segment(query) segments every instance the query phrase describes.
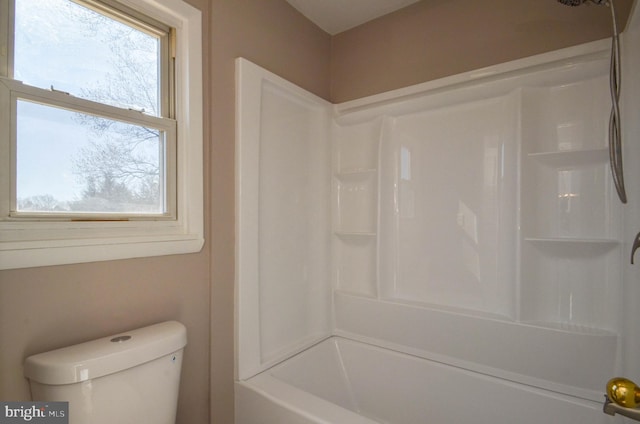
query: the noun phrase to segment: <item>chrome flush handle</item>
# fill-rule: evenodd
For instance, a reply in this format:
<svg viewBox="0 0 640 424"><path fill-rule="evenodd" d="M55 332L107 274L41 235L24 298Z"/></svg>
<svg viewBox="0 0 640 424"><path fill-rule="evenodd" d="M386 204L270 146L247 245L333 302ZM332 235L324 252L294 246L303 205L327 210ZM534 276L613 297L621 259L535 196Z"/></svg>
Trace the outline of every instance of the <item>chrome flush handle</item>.
<svg viewBox="0 0 640 424"><path fill-rule="evenodd" d="M633 243L631 251L631 264L634 264L634 256L637 249L640 248L640 231L636 236L636 237Z"/></svg>

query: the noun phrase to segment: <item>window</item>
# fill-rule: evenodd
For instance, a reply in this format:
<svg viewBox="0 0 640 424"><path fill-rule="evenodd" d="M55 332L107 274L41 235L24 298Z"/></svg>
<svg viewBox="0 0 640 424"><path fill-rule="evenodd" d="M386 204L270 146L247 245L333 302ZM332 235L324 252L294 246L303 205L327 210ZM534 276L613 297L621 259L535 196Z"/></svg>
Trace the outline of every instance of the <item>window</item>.
<svg viewBox="0 0 640 424"><path fill-rule="evenodd" d="M171 29L146 17L135 18L133 11L96 2L77 3L69 0L15 0L14 39L12 74L15 80L3 83L11 92L10 107L14 108L15 132L12 142L16 157L12 173L15 189L9 214L16 217L38 214L75 217L85 214L106 218L143 214L160 217L175 217L173 186L174 172L166 172L164 165L173 161L176 132L170 104L173 98L171 79L172 59L169 50Z"/></svg>
<svg viewBox="0 0 640 424"><path fill-rule="evenodd" d="M0 269L199 251L203 243L202 222L202 120L201 33L200 12L180 0L129 0L126 5L111 0L0 0L0 214Z"/></svg>

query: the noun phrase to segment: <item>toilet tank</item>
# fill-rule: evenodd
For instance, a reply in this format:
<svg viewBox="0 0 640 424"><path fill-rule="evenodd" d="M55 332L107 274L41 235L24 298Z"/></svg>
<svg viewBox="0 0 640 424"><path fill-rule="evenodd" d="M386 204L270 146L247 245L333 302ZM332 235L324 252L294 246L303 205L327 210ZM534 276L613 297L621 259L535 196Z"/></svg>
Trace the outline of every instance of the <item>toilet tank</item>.
<svg viewBox="0 0 640 424"><path fill-rule="evenodd" d="M174 424L176 413L183 349L186 344L186 328L179 322L169 321L60 349L31 356L26 359L23 372L30 382L33 401L69 401L69 424Z"/></svg>

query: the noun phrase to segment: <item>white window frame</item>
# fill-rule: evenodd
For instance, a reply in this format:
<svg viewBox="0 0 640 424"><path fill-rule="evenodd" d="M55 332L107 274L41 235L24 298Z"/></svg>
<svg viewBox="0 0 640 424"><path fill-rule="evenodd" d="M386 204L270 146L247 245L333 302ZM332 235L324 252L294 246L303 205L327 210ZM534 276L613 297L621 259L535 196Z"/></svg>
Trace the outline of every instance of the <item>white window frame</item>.
<svg viewBox="0 0 640 424"><path fill-rule="evenodd" d="M107 216L95 219L73 220L50 217L32 217L28 219L15 219L7 216L0 219L0 269L9 269L188 253L200 251L204 243L203 186L203 96L202 73L202 19L200 11L181 0L120 0L120 3L175 29L175 114L177 137L175 152L176 179L175 183L176 199L175 215L165 219L146 217L109 220ZM11 153L10 93L30 92L18 82L3 80L11 89L0 90L0 203L3 210L10 208ZM0 24L0 67L7 63L6 57L12 37L7 34L8 21ZM53 99L61 106L73 108L73 103L79 100L61 93L51 92L46 101ZM9 15L9 0L0 0L0 19L13 19ZM151 117L137 116L135 111L127 111L123 117L130 121L132 117L143 121ZM0 75L7 75L7 68L0 69ZM162 129L172 131L169 126Z"/></svg>

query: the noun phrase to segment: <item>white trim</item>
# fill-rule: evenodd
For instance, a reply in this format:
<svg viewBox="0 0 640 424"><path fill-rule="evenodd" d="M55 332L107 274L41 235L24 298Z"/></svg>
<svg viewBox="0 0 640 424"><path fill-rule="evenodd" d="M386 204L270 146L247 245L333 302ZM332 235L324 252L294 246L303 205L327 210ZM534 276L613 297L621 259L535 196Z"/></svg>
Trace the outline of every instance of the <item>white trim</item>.
<svg viewBox="0 0 640 424"><path fill-rule="evenodd" d="M611 45L610 38L537 55L430 81L333 105L336 118L342 122L348 119L355 120L365 120L383 113L392 116L406 113L406 109L396 110L397 105L413 100L418 101L428 95L438 94L446 90L469 88L481 92L486 85L499 79L507 92L511 87L505 83L505 79L561 66L565 69L571 69L577 63L597 61L604 57L609 57Z"/></svg>
<svg viewBox="0 0 640 424"><path fill-rule="evenodd" d="M177 219L168 221L89 222L47 222L5 221L0 228L0 269L9 269L178 254L200 251L204 243L203 150L202 26L201 11L180 0L123 0L124 4L176 28L177 42L176 73L178 138L177 155ZM7 172L3 165L1 173Z"/></svg>

